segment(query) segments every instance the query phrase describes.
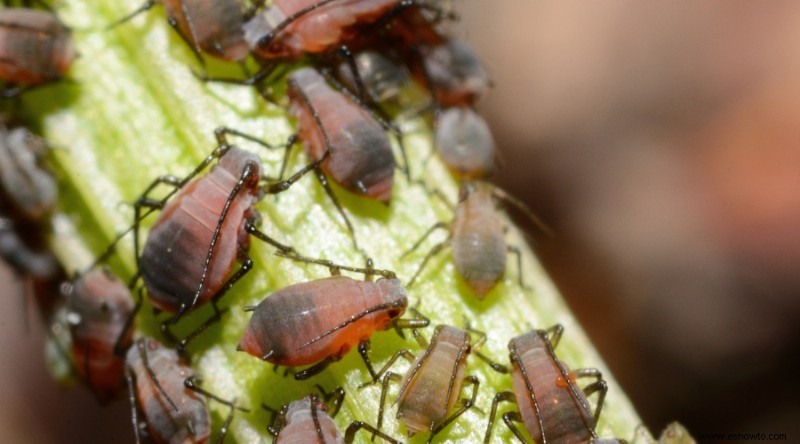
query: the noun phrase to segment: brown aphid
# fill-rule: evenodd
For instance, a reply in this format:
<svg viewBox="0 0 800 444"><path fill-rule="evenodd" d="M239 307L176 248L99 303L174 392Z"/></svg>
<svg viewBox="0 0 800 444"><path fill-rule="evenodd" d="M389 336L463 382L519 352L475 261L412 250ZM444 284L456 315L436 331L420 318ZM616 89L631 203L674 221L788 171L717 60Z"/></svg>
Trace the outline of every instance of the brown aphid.
<svg viewBox="0 0 800 444"><path fill-rule="evenodd" d="M310 68L303 68L292 73L289 78L290 113L298 120L299 136L304 142L309 157L317 161L330 152L330 157L322 163L321 167L325 174L348 190L363 196L388 203L392 195L393 177L396 164L386 131L372 115L345 95L331 88L320 73Z"/></svg>
<svg viewBox="0 0 800 444"><path fill-rule="evenodd" d="M515 337L509 343L513 392L500 392L494 398L484 443L489 443L498 403L505 401L516 402L520 412L505 412L501 418L522 444L526 442L514 422L523 422L528 432L535 442L552 444L602 442L607 444L625 442L617 439L599 440L595 431L608 387L597 369L585 369L570 371L565 364L556 358L554 350L564 330L558 324L547 330L534 330L526 334ZM595 378L595 382L581 389L576 385L575 380L581 377ZM599 393L596 410L592 412L587 397L595 392ZM499 371L508 372L507 368L494 368Z"/></svg>
<svg viewBox="0 0 800 444"><path fill-rule="evenodd" d="M469 106L473 104L486 93L491 86L491 82L487 73L476 54L469 45L462 41L455 39L447 39L442 44L434 46L420 45L414 50L418 52L418 63L411 65L417 68L413 71L419 81L428 86L436 101L444 107L457 106Z"/></svg>
<svg viewBox="0 0 800 444"><path fill-rule="evenodd" d="M76 278L72 283L64 285L62 291L66 300L67 320L70 327L75 369L85 383L93 392L102 404L114 399L124 386L124 370L125 360L122 351L130 346L132 338L132 331L126 323L135 309L130 292L124 283L111 274L108 270L95 268Z"/></svg>
<svg viewBox="0 0 800 444"><path fill-rule="evenodd" d="M249 55L250 49L244 38L243 27L246 17L241 0L149 0L132 13L114 23L112 27L127 21L139 14L150 9L157 4L163 4L166 10L169 24L190 47L200 62L204 63L200 54L204 53L217 58L228 61L242 61Z"/></svg>
<svg viewBox="0 0 800 444"><path fill-rule="evenodd" d="M414 283L430 259L448 245L452 248L453 261L459 274L480 299L493 289L503 276L506 268L506 255L510 252L517 256L520 286L524 288L521 272L521 254L516 247L506 245L504 237L505 226L495 203L495 197L515 205L546 231L546 229L530 211L520 202L494 186L484 182L472 182L464 181L460 193L460 200L454 211L454 217L449 224L440 222L431 227L423 236L404 256L416 249L435 229L445 229L449 231L449 237L433 247L427 255L409 283L409 287Z"/></svg>
<svg viewBox="0 0 800 444"><path fill-rule="evenodd" d="M178 320L182 315L200 305L210 301L214 304L242 277L252 269L253 262L248 255L251 235L287 253L293 249L274 240L256 228L259 220L253 206L264 194L282 192L316 165L311 165L284 181L262 185L262 165L259 157L253 153L228 144L225 134L242 134L227 128L221 128L216 131L219 147L185 179L179 179L173 176L162 176L152 183L135 204L134 245L137 255L140 273L152 302L157 308L176 314L161 325L165 334L169 334L167 324ZM144 208L163 210L152 226L140 258L138 254L138 225ZM146 196L160 183L175 187L174 192L158 202ZM189 341L209 325L205 325L178 344L182 350ZM196 177L216 158L218 162L207 175ZM208 322L219 320L220 311L215 309L215 314ZM237 261L242 263L241 267L231 275ZM266 143L254 139L250 139L270 148Z"/></svg>
<svg viewBox="0 0 800 444"><path fill-rule="evenodd" d="M156 443L206 443L211 433L211 419L205 401L196 393L186 387L183 382L193 374L191 367L182 362L176 351L165 348L153 339L139 339L129 351L125 361L131 400L132 418L137 444L140 440L140 430L139 416L140 412L148 434Z"/></svg>
<svg viewBox="0 0 800 444"><path fill-rule="evenodd" d="M25 219L34 221L38 220L51 211L55 203L57 192L56 182L52 175L41 167L40 162L46 150L46 145L42 139L35 136L26 129L22 127L9 128L4 121L0 118L0 187L3 193L12 203L16 212Z"/></svg>
<svg viewBox="0 0 800 444"><path fill-rule="evenodd" d="M292 285L271 294L256 306L245 309L254 312L237 348L261 359L279 365L292 366L315 365L295 374L295 379L305 379L319 373L331 363L339 360L356 345L371 375L376 375L368 358L369 339L374 332L393 328L410 328L425 327L428 323L427 319L400 319L408 305L406 291L399 279L391 271L339 266L326 261L302 258L298 256L286 256L292 259L321 264L329 267L334 275L330 277ZM365 274L369 277L374 274L382 276L377 282L359 281L338 274L341 269Z"/></svg>
<svg viewBox="0 0 800 444"><path fill-rule="evenodd" d="M472 349L470 332L446 325L438 325L426 350L414 360L408 373L402 379L399 393L395 403L398 407L396 417L404 423L410 436L424 432L431 432L427 442L431 442L434 436L474 405L480 380L471 375L465 376L466 361ZM382 427L384 405L389 382L400 379L399 375L386 371L400 355L407 359L413 358L413 354L406 350L401 350L395 354L373 380L385 373L382 380L381 407L379 411L378 430ZM473 386L472 396L468 399L460 399L464 381ZM458 403L460 407L450 415Z"/></svg>
<svg viewBox="0 0 800 444"><path fill-rule="evenodd" d="M274 437L274 444L306 443L327 444L350 444L354 441L356 433L362 429L369 431L391 443L398 444L396 440L368 424L361 421L355 421L350 424L343 437L332 418L338 411L344 396L344 391L340 388L333 393L340 396L336 400L332 415L328 415L328 409L325 402L316 394L312 394L282 407L276 420L276 426L268 428Z"/></svg>
<svg viewBox="0 0 800 444"><path fill-rule="evenodd" d="M59 21L53 12L24 8L2 8L0 12L0 79L8 83L2 92L5 97L15 97L25 88L38 86L60 80L66 73L77 55L72 41L71 30Z"/></svg>
<svg viewBox="0 0 800 444"><path fill-rule="evenodd" d="M276 0L269 8L249 21L244 26L246 38L253 52L258 56L265 59L298 59L304 55L322 53L354 40L365 26L375 23L385 17L390 13L411 6L413 2L396 0Z"/></svg>
<svg viewBox="0 0 800 444"><path fill-rule="evenodd" d="M476 179L485 177L493 171L496 153L494 140L487 123L479 114L469 107L449 107L442 111L437 117L435 137L435 145L440 156L452 173L463 179Z"/></svg>

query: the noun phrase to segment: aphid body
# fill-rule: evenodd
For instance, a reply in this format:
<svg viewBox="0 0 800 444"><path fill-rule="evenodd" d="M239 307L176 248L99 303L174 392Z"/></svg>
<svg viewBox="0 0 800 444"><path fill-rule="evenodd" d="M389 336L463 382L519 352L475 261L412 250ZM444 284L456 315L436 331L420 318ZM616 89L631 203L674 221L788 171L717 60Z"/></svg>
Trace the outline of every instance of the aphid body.
<svg viewBox="0 0 800 444"><path fill-rule="evenodd" d="M482 297L491 290L505 274L507 249L504 237L504 226L495 207L492 187L486 183L475 182L462 184L461 200L456 208L451 227L451 244L454 263L458 272L478 296Z"/></svg>
<svg viewBox="0 0 800 444"><path fill-rule="evenodd" d="M319 397L311 395L292 402L288 405L285 415L286 424L280 431L275 440L275 444L303 444L307 443L330 444L343 444L342 436L332 418L328 415L325 403Z"/></svg>
<svg viewBox="0 0 800 444"><path fill-rule="evenodd" d="M166 311L175 312L193 308L193 299L202 282L203 289L195 305L200 305L219 292L238 259L249 250L250 239L244 225L254 216L253 204L260 198L259 181L261 177L261 161L255 154L231 145L209 173L188 183L166 205L151 229L143 250L140 265L141 274L154 306ZM229 198L245 172L249 174L242 188L233 198ZM217 228L219 230L206 272L206 258ZM219 225L224 207L230 201L226 216Z"/></svg>
<svg viewBox="0 0 800 444"><path fill-rule="evenodd" d="M126 321L135 308L129 291L123 283L104 269L95 268L78 277L75 281L65 287L64 295L66 299L67 319L70 326L72 341L72 349L75 361L75 369L101 402L110 401L124 386L124 356L116 354L116 345L121 350L127 349L131 342L132 330L128 329L124 334Z"/></svg>
<svg viewBox="0 0 800 444"><path fill-rule="evenodd" d="M249 55L249 48L244 38L243 26L244 22L244 16L241 3L237 0L162 0L171 22L176 24L178 30L193 47L212 56L229 61L242 61Z"/></svg>
<svg viewBox="0 0 800 444"><path fill-rule="evenodd" d="M294 366L312 364L327 359L335 361L345 355L353 346L369 339L373 332L388 329L394 320L404 313L408 303L405 289L398 279L380 279L376 282L360 281L344 276L333 276L323 279L292 285L273 293L256 306L239 344L239 349L270 362L281 365Z"/></svg>
<svg viewBox="0 0 800 444"><path fill-rule="evenodd" d="M591 439L594 422L592 413L589 409L589 403L583 391L570 389L571 382L564 381L563 373L568 371L563 363L557 360L552 352L547 338L536 330L512 339L509 344L512 367L512 381L514 392L517 396L517 404L527 430L536 442L561 443L586 442Z"/></svg>
<svg viewBox="0 0 800 444"><path fill-rule="evenodd" d="M0 12L0 78L10 83L31 86L35 86L58 80L65 75L77 54L72 41L70 29L63 25L52 12L23 8L2 8Z"/></svg>
<svg viewBox="0 0 800 444"><path fill-rule="evenodd" d="M276 0L266 11L246 23L244 27L246 38L254 52L260 57L268 59L280 58L297 59L308 53L321 53L347 42L357 36L361 27L376 22L401 1L397 0Z"/></svg>
<svg viewBox="0 0 800 444"><path fill-rule="evenodd" d="M463 179L475 179L487 176L494 170L495 148L493 137L486 121L470 107L449 107L442 111L438 118L435 139L435 145L443 161L454 174Z"/></svg>
<svg viewBox="0 0 800 444"><path fill-rule="evenodd" d="M207 442L211 432L211 424L210 415L205 401L193 391L185 387L184 381L192 376L192 370L181 361L176 351L165 347L151 339L141 339L127 352L126 361L129 383L136 385L129 387L133 395L131 400L137 412L142 414L149 437L158 443L180 444L191 443L201 444ZM158 385L164 390L159 390Z"/></svg>
<svg viewBox="0 0 800 444"><path fill-rule="evenodd" d="M353 59L354 66L357 72L355 76L350 66L344 62L339 65L337 71L339 79L352 91L357 91L359 86L356 76L361 78L365 92L374 103L381 104L394 100L399 95L402 88L409 83L409 74L406 68L392 60L380 52L372 50L366 50L356 53Z"/></svg>
<svg viewBox="0 0 800 444"><path fill-rule="evenodd" d="M470 336L468 332L451 326L439 325L435 330L428 349L415 360L410 370L403 379L396 403L398 405L397 418L402 420L411 434L432 430L444 422L460 397L462 385L465 377L466 361L470 351Z"/></svg>
<svg viewBox="0 0 800 444"><path fill-rule="evenodd" d="M448 39L441 44L434 46L423 45L419 47L422 66L422 71L415 71L420 81L424 84L428 84L432 93L440 104L446 107L471 105L487 92L491 84L489 77L479 59L471 47L464 42L454 39Z"/></svg>
<svg viewBox="0 0 800 444"><path fill-rule="evenodd" d="M39 166L39 160L46 148L44 143L40 138L33 136L27 129L20 127L10 129L0 120L0 184L4 193L12 202L21 215L30 220L37 220L50 211L54 205L57 193L56 183L52 175Z"/></svg>
<svg viewBox="0 0 800 444"><path fill-rule="evenodd" d="M391 145L384 129L369 113L346 96L330 87L323 76L311 68L304 68L292 73L289 79L290 113L298 119L300 139L304 140L309 157L317 161L330 149L330 157L320 165L324 172L345 188L357 194L387 203L391 199L395 161Z"/></svg>

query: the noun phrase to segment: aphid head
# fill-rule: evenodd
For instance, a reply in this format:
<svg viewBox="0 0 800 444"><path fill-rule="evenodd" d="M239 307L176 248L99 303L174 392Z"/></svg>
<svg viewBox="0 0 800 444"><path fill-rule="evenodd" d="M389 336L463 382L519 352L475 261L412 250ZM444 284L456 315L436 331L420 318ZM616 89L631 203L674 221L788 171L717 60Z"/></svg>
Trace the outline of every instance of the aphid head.
<svg viewBox="0 0 800 444"><path fill-rule="evenodd" d="M377 284L381 291L383 302L388 305L387 315L391 320L402 316L408 306L408 302L406 290L399 279L388 279L384 278L377 281Z"/></svg>

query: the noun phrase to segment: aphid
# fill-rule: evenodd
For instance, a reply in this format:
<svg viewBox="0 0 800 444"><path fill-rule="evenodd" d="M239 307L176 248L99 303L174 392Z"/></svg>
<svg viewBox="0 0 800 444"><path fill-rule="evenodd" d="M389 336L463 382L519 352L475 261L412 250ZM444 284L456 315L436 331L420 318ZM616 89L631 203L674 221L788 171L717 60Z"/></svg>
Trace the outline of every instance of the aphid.
<svg viewBox="0 0 800 444"><path fill-rule="evenodd" d="M444 107L459 106L471 106L488 91L491 85L489 77L479 59L471 47L464 42L456 39L446 39L442 44L433 46L425 45L416 46L418 63L412 63L414 73L420 83L427 85L436 102Z"/></svg>
<svg viewBox="0 0 800 444"><path fill-rule="evenodd" d="M51 174L40 166L40 161L46 149L46 145L42 139L35 136L23 127L9 128L4 121L0 118L0 182L2 193L13 203L15 208L20 215L29 220L39 220L54 207L57 194L57 189L55 180ZM2 30L0 26L0 42L2 42ZM4 10L0 9L0 18Z"/></svg>
<svg viewBox="0 0 800 444"><path fill-rule="evenodd" d="M290 113L298 119L300 140L304 140L309 157L317 161L330 152L330 157L321 164L322 170L336 182L352 192L386 203L391 199L395 164L391 145L384 129L370 114L346 96L330 87L323 76L314 69L306 68L293 72L289 78Z"/></svg>
<svg viewBox="0 0 800 444"><path fill-rule="evenodd" d="M114 23L112 27L128 21L137 15L150 9L158 3L163 4L166 10L169 24L187 44L201 63L205 64L200 53L205 53L214 57L228 61L242 61L248 56L250 51L247 43L244 38L243 26L247 16L240 0L148 0L135 11Z"/></svg>
<svg viewBox="0 0 800 444"><path fill-rule="evenodd" d="M353 421L345 432L344 437L332 419L338 412L345 394L342 389L338 388L331 394L335 397L332 413L328 415L327 398L324 402L320 396L314 393L283 406L276 418L275 425L269 428L276 444L299 443L338 444L345 443L349 444L353 442L358 431L364 429L376 435L393 444L399 444L394 439L370 425L361 421Z"/></svg>
<svg viewBox="0 0 800 444"><path fill-rule="evenodd" d="M254 312L237 348L261 359L279 365L291 366L314 365L295 374L295 379L306 379L320 372L333 362L338 361L354 346L358 344L358 350L370 373L374 378L375 372L368 358L369 341L373 332L389 329L416 328L428 326L428 319L400 319L408 305L405 289L392 271L372 269L370 261L367 268L359 268L336 265L328 261L304 258L296 255L286 255L291 259L328 266L332 273L331 277L292 285L273 293L256 306L244 309ZM341 269L364 274L368 280L360 281L340 275ZM384 277L375 282L369 280L373 274Z"/></svg>
<svg viewBox="0 0 800 444"><path fill-rule="evenodd" d="M134 242L140 273L151 300L156 308L176 314L162 324L162 330L170 336L167 324L176 322L181 316L199 305L211 301L216 313L209 321L179 344L179 351L210 323L219 320L220 313L215 303L240 279L252 268L253 263L248 255L250 234L286 253L294 250L290 247L279 243L256 228L259 218L252 206L266 193L276 193L284 190L317 164L312 164L286 180L274 184L262 185L262 165L259 156L227 143L226 134L241 134L226 128L216 130L219 146L190 175L182 179L172 176L162 176L155 180L135 204L137 226L144 208L161 209L161 214L151 227L141 255L138 255L138 227L134 231ZM176 187L172 193L159 202L146 196L160 183ZM204 176L196 176L215 159L219 162ZM231 275L238 259L243 265ZM250 139L268 147L266 143Z"/></svg>
<svg viewBox="0 0 800 444"><path fill-rule="evenodd" d="M129 350L126 357L125 371L128 384L132 420L137 443L146 442L148 438L156 442L173 444L188 443L202 444L207 442L211 433L211 421L209 411L205 401L198 395L203 395L234 409L247 410L236 406L235 402L223 400L197 386L198 377L194 375L190 367L183 362L175 350L165 348L153 339L141 338ZM230 416L217 439L218 444L222 442L230 420Z"/></svg>
<svg viewBox="0 0 800 444"><path fill-rule="evenodd" d="M498 403L505 401L516 402L520 412L505 412L501 418L518 439L524 444L524 438L514 422L522 422L535 443L549 443L600 442L595 431L608 387L597 369L582 369L571 372L565 364L556 358L554 350L563 332L563 327L556 325L547 330L534 330L526 334L515 337L509 343L513 392L500 392L494 397L484 442L489 443ZM575 379L583 377L595 378L595 382L581 389L575 383ZM593 414L587 397L596 392L600 394ZM500 372L508 373L508 369L504 367L493 367ZM619 440L601 440L605 443L620 442Z"/></svg>
<svg viewBox="0 0 800 444"><path fill-rule="evenodd" d="M488 176L494 170L494 161L496 154L494 141L490 130L484 119L470 107L457 106L444 109L437 117L435 136L435 145L440 156L449 169L457 176L463 179L476 179Z"/></svg>
<svg viewBox="0 0 800 444"><path fill-rule="evenodd" d="M362 102L367 101L374 104L382 104L396 100L402 90L409 82L410 74L405 67L378 51L372 50L365 50L354 55L351 60L340 63L337 68L337 74L342 83L357 95Z"/></svg>
<svg viewBox="0 0 800 444"><path fill-rule="evenodd" d="M129 348L132 338L132 331L126 323L134 311L134 305L129 289L106 269L94 268L79 276L72 283L63 285L62 292L66 300L67 320L70 327L75 370L101 403L111 401L123 387L124 379L124 357L121 351Z"/></svg>
<svg viewBox="0 0 800 444"><path fill-rule="evenodd" d="M396 417L404 423L410 436L423 432L431 432L427 442L431 442L434 436L474 405L480 381L475 376L469 375L465 376L466 361L472 349L470 333L458 328L439 324L435 329L430 344L424 352L413 361L410 371L402 379L399 393L395 403L398 407ZM373 381L385 373L382 380L381 407L379 411L378 430L382 425L385 401L389 382L400 380L400 376L387 370L400 355L409 360L415 356L407 350L399 350L376 376ZM473 386L471 397L467 399L460 399L464 381ZM450 414L458 403L460 408Z"/></svg>
<svg viewBox="0 0 800 444"><path fill-rule="evenodd" d="M62 79L77 56L72 40L71 30L59 21L52 12L25 8L2 8L0 12L0 79L6 83L0 93L5 98L15 97L25 90L51 83Z"/></svg>
<svg viewBox="0 0 800 444"><path fill-rule="evenodd" d="M449 224L440 222L431 227L423 236L404 256L417 249L430 234L437 229L445 229L450 232L448 238L434 246L426 256L408 285L412 285L430 259L448 245L452 247L452 255L458 273L481 300L492 289L504 275L506 267L506 255L510 252L517 256L520 286L524 288L521 271L521 254L517 247L506 245L504 237L504 225L499 212L495 207L494 197L515 205L547 233L547 229L521 202L499 189L487 183L464 181L460 193L460 201L454 211L454 218Z"/></svg>

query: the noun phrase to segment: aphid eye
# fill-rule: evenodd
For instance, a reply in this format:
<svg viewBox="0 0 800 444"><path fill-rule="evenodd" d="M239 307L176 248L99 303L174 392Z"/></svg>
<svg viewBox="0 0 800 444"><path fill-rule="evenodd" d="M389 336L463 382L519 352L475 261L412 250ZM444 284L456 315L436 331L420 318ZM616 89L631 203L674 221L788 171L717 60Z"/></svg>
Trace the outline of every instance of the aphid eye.
<svg viewBox="0 0 800 444"><path fill-rule="evenodd" d="M390 311L389 309L388 316L391 318L395 318L400 316L401 314L401 310L397 309L391 309Z"/></svg>

